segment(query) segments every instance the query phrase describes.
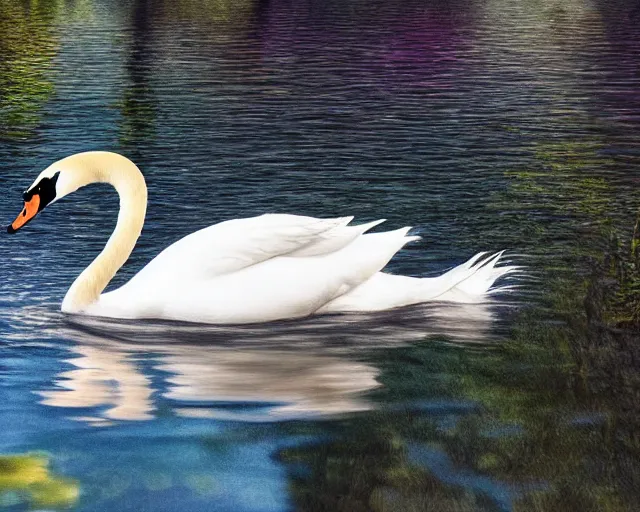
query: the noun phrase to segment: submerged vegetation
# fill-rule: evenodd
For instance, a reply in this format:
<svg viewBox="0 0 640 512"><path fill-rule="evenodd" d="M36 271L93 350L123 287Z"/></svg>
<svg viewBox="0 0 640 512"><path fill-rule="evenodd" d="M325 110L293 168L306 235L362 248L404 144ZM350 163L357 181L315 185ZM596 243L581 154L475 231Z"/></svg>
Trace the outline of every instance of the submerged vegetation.
<svg viewBox="0 0 640 512"><path fill-rule="evenodd" d="M73 506L79 498L79 486L76 481L56 476L50 471L48 458L39 454L17 454L15 455L0 455L0 508L9 507L23 503L32 508L63 509Z"/></svg>

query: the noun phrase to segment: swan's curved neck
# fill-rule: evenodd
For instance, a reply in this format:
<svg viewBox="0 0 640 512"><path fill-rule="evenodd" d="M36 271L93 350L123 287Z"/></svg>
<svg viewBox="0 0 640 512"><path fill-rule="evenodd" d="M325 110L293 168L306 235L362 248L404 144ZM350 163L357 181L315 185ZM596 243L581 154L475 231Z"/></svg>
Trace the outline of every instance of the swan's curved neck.
<svg viewBox="0 0 640 512"><path fill-rule="evenodd" d="M130 255L141 233L145 218L147 202L147 190L144 178L135 164L126 158L113 153L91 152L70 157L60 162L64 169L74 176L78 188L91 183L105 182L111 184L119 194L120 208L116 227L103 250L99 255L79 276L67 292L62 305L62 311L71 313L83 311L96 302L105 288Z"/></svg>

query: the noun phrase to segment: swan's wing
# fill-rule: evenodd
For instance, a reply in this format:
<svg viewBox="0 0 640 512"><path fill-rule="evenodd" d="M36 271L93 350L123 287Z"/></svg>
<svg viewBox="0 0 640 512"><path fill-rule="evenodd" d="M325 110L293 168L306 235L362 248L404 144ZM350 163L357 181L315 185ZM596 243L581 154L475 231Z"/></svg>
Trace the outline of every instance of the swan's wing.
<svg viewBox="0 0 640 512"><path fill-rule="evenodd" d="M176 283L175 287L159 291L140 307L139 294L134 294L134 305L126 308L127 294L123 294L122 298L101 296L104 308L116 307L130 315L132 310L137 318L160 318L219 324L264 322L288 318L298 318L313 314L329 302L361 284L382 268L403 245L416 238L405 236L409 228L361 236L342 249L319 257L275 257L260 263L201 282ZM144 304L150 304L146 310Z"/></svg>
<svg viewBox="0 0 640 512"><path fill-rule="evenodd" d="M163 251L133 278L129 283L147 286L186 280L203 280L233 272L279 256L289 255L296 257L313 256L337 251L347 245L365 231L381 221L360 226L346 227L353 217L325 219L283 214L268 214L257 217L226 221L195 232L176 242Z"/></svg>

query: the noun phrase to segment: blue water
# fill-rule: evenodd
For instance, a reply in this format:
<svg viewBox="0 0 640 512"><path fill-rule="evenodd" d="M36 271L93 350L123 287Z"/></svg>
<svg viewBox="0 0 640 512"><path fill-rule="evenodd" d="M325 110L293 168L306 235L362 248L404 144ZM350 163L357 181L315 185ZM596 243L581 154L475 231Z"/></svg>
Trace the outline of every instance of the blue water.
<svg viewBox="0 0 640 512"><path fill-rule="evenodd" d="M471 307L438 304L371 316L334 317L239 328L82 321L58 313L67 288L104 245L116 221L117 197L107 186L90 186L48 209L18 235L0 239L0 454L44 454L54 477L68 481L78 496L37 502L29 485L10 484L0 471L0 508L142 511L423 510L429 502L435 510L528 510L521 496L551 488L569 489L567 495L591 496L588 483L571 480L573 460L596 480L605 455L573 433L572 418L596 416L613 404L591 401L573 390L573 377L531 381L528 375L544 375L548 360L513 361L499 349L509 343L520 312L542 307L549 276L582 274L574 256L603 216L626 220L637 210L640 145L640 11L633 1L508 2L497 0L416 1L140 0L129 2L102 0L24 2L0 0L0 217L7 225L22 208L21 193L52 161L83 150L112 150L131 157L146 175L150 200L146 225L138 246L111 286L122 284L167 245L202 227L231 218L277 212L322 216L354 215L361 221L386 218L389 229L411 225L424 241L407 246L390 264L389 271L418 276L434 275L483 250L508 250L512 258L530 269L521 289L494 304ZM521 449L508 443L523 432L543 432L551 418L562 424L563 452L541 438L532 444L536 456L500 470L493 467L494 455L475 455L497 439L516 455ZM456 448L447 435L472 436L483 440Z"/></svg>

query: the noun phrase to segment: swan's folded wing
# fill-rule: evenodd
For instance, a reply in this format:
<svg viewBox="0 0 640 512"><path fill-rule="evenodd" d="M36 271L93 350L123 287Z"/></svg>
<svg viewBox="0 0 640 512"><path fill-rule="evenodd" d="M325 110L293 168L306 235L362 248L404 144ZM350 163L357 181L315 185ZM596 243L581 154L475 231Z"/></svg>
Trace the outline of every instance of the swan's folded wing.
<svg viewBox="0 0 640 512"><path fill-rule="evenodd" d="M362 231L356 228L349 236L344 236L342 229L351 221L352 217L327 219L281 214L267 214L257 217L226 221L195 232L174 243L163 251L135 276L129 283L147 286L194 279L201 280L236 271L278 256L297 255L312 247L331 247L336 250L349 243ZM331 239L334 243L328 244Z"/></svg>

